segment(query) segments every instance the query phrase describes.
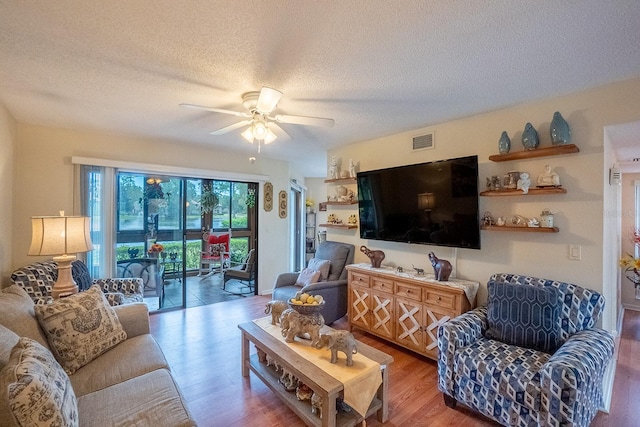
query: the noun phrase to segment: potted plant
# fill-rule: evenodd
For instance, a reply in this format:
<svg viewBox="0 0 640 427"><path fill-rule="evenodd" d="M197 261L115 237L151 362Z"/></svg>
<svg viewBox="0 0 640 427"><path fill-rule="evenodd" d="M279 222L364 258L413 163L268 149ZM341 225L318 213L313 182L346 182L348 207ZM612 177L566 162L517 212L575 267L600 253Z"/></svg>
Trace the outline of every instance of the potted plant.
<svg viewBox="0 0 640 427"><path fill-rule="evenodd" d="M635 298L640 300L640 274L638 270L640 269L640 258L637 258L628 252L624 257L619 260L619 266L624 269L626 278L627 278L634 284L635 290ZM632 235L631 240L635 246L640 246L640 230L635 230Z"/></svg>
<svg viewBox="0 0 640 427"><path fill-rule="evenodd" d="M213 189L213 185L211 183L207 183L202 185L202 191L199 202L200 203L201 213L203 215L213 211L213 209L217 206L219 202L219 198Z"/></svg>

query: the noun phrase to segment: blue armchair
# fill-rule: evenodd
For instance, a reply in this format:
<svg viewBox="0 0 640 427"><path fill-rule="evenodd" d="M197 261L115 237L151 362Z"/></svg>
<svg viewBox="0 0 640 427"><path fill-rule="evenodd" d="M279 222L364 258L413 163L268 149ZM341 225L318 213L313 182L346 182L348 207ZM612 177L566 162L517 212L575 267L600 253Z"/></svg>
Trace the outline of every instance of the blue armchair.
<svg viewBox="0 0 640 427"><path fill-rule="evenodd" d="M281 273L276 279L273 290L273 299L286 301L295 296L296 292L300 291L309 293L313 295L321 295L325 301L325 305L322 309L321 313L327 325L344 316L347 312L348 299L347 282L347 273L346 266L353 263L355 250L354 245L331 241L325 241L320 244L315 254L315 258L322 260L330 260L330 265L327 280L309 284L303 287L295 283L299 272Z"/></svg>
<svg viewBox="0 0 640 427"><path fill-rule="evenodd" d="M605 371L613 356L615 340L607 331L594 327L604 307L604 299L599 293L568 283L511 274L495 274L489 279L490 293L488 306L481 307L453 319L440 327L438 333L438 384L447 406L454 408L459 401L504 425L533 426L561 425L566 426L588 426L602 404L602 382ZM491 339L490 324L496 321L496 303L491 290L516 285L516 291L522 291L526 285L553 292L555 303L547 306L547 314L557 312L556 319L548 323L558 332L556 340L546 341L556 343L546 351ZM513 327L514 321L506 316L512 310L530 309L534 312L545 305L531 297L524 300L512 299L506 311L498 312L498 316L503 316L508 330L542 340L548 338L538 331L528 333Z"/></svg>

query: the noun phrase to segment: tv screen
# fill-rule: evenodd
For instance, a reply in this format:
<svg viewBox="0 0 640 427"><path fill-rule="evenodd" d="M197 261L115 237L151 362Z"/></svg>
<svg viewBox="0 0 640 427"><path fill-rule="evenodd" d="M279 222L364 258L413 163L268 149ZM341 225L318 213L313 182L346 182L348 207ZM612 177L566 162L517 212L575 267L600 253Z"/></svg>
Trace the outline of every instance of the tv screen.
<svg viewBox="0 0 640 427"><path fill-rule="evenodd" d="M359 210L360 232L361 239L370 239L454 247L480 249L480 231L478 197L478 165L477 156L465 157L357 173L357 179Z"/></svg>

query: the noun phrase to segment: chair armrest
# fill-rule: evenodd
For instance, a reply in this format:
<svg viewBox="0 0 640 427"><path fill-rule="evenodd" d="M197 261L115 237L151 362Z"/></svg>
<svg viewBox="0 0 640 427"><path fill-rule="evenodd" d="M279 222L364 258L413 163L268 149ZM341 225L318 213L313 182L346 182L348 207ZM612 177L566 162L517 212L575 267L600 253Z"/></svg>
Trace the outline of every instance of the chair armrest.
<svg viewBox="0 0 640 427"><path fill-rule="evenodd" d="M103 292L108 302L111 306L118 306L124 304L125 298L124 294L120 292Z"/></svg>
<svg viewBox="0 0 640 427"><path fill-rule="evenodd" d="M275 288L285 286L289 286L294 285L299 274L300 273L293 272L290 272L286 273L282 273L278 275L274 284L273 288Z"/></svg>
<svg viewBox="0 0 640 427"><path fill-rule="evenodd" d="M123 305L115 306L113 308L117 315L126 333L128 338L148 334L150 333L150 328L148 306L144 303L132 303Z"/></svg>
<svg viewBox="0 0 640 427"><path fill-rule="evenodd" d="M314 295L316 295L316 292L321 290L334 288L340 286L347 286L348 281L346 279L344 280L327 281L312 283L302 288L301 291L302 292Z"/></svg>
<svg viewBox="0 0 640 427"><path fill-rule="evenodd" d="M142 278L108 278L104 279L93 279L93 284L98 284L104 293L117 292L123 293L124 295L135 294L143 295L144 284Z"/></svg>
<svg viewBox="0 0 640 427"><path fill-rule="evenodd" d="M613 356L615 344L613 336L607 331L597 328L593 328L578 332L570 337L551 357L540 370L541 376L541 388L543 395L541 401L541 413L546 414L547 421L553 424L564 424L572 423L581 424L578 420L584 419L587 424L602 403L602 382L605 371Z"/></svg>
<svg viewBox="0 0 640 427"><path fill-rule="evenodd" d="M440 391L454 397L454 385L453 374L454 360L456 351L471 344L477 340L487 328L487 307L483 306L463 314L445 323L438 328L438 347L439 351L438 364L438 386Z"/></svg>

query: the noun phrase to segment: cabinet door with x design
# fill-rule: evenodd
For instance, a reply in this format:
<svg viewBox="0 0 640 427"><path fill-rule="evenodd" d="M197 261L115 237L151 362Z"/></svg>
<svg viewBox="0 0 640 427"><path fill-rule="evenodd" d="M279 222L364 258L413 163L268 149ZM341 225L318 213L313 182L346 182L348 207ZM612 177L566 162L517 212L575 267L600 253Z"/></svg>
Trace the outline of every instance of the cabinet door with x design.
<svg viewBox="0 0 640 427"><path fill-rule="evenodd" d="M464 288L469 286L477 288L478 284L474 282L452 279L447 285L424 276L417 278L401 274L388 269L373 269L363 264L347 266L349 272L348 285L349 289L348 316L351 328L358 328L436 360L438 355L437 340L437 331L442 324L474 307L465 294Z"/></svg>
<svg viewBox="0 0 640 427"><path fill-rule="evenodd" d="M392 281L379 280L373 276L369 282L369 277L350 273L349 302L350 320L351 326L355 326L368 331L376 335L393 340L394 334L394 314L393 297L392 293L393 285Z"/></svg>

